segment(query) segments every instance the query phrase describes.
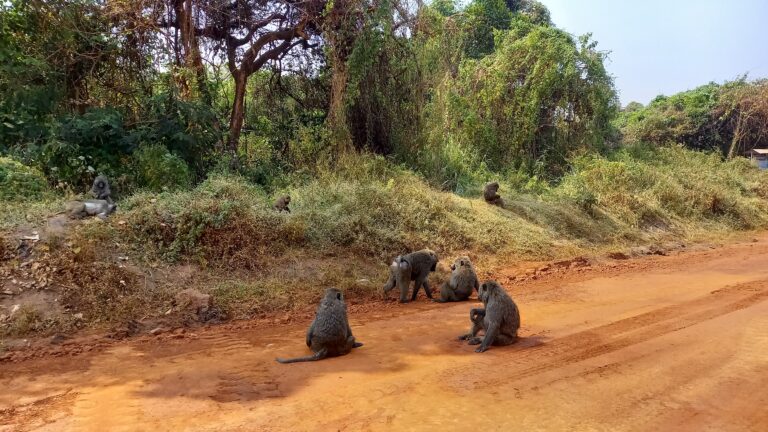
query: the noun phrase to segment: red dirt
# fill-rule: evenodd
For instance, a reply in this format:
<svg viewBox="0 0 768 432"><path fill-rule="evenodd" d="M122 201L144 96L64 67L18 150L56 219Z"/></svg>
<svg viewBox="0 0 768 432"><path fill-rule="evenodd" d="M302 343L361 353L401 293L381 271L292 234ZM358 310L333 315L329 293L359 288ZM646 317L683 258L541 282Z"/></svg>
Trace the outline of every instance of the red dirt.
<svg viewBox="0 0 768 432"><path fill-rule="evenodd" d="M519 343L480 354L455 338L468 329L468 311L475 303L440 305L423 302L407 305L352 305L350 312L353 332L365 346L344 357L293 365L279 365L273 358L306 354L303 334L306 324L247 322L90 346L81 341L67 342L78 356L57 358L51 356L0 365L0 431L53 430L101 431L108 430L224 430L263 431L453 430L768 431L768 236L758 241L710 250L577 267L561 265L521 281L519 268L493 274L508 288L521 309L523 324Z"/></svg>

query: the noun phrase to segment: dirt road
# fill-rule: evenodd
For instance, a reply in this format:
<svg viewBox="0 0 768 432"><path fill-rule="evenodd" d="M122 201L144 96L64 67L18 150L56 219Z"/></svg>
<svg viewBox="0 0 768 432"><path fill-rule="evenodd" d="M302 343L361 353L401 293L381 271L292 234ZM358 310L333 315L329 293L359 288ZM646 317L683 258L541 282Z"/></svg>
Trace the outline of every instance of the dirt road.
<svg viewBox="0 0 768 432"><path fill-rule="evenodd" d="M528 283L508 285L522 312L522 339L518 344L478 354L455 338L468 329L468 311L474 302L447 306L423 303L352 316L353 332L366 345L347 356L314 363L280 365L273 357L304 354L304 325L281 329L255 329L233 332L215 328L191 338L153 343L126 342L101 352L63 359L41 359L15 364L0 364L0 430L145 431L175 430L214 431L357 431L362 430L519 431L768 431L768 238L759 242L673 256L648 258L579 272L571 272Z"/></svg>

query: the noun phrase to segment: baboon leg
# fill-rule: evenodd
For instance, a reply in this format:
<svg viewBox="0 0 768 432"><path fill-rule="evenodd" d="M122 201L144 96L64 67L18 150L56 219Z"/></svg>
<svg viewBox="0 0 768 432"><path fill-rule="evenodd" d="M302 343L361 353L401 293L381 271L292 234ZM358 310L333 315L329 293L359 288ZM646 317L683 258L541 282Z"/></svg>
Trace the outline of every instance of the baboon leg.
<svg viewBox="0 0 768 432"><path fill-rule="evenodd" d="M429 286L428 279L428 275L424 277L423 284L424 289L426 294L429 299L432 299L432 291L430 287Z"/></svg>
<svg viewBox="0 0 768 432"><path fill-rule="evenodd" d="M408 295L410 284L410 282L408 282L400 284L400 303L407 303L408 301ZM416 290L416 288L413 289ZM414 298L415 300L415 295Z"/></svg>
<svg viewBox="0 0 768 432"><path fill-rule="evenodd" d="M349 353L352 349L357 348L363 346L363 344L356 341L354 337L355 336L349 336L347 339L346 344L346 348L345 353Z"/></svg>
<svg viewBox="0 0 768 432"><path fill-rule="evenodd" d="M363 343L357 342L352 334L351 328L350 327L348 323L347 326L347 342L350 343L351 341L351 348L357 348L363 346Z"/></svg>
<svg viewBox="0 0 768 432"><path fill-rule="evenodd" d="M440 298L436 299L433 299L434 302L443 303L447 302L456 301L453 291L450 287L449 282L445 282L441 285L440 292Z"/></svg>
<svg viewBox="0 0 768 432"><path fill-rule="evenodd" d="M496 337L495 342L494 340L494 345L499 346L504 346L512 344L516 342L517 340L517 336L507 335L508 334L499 333Z"/></svg>
<svg viewBox="0 0 768 432"><path fill-rule="evenodd" d="M279 358L275 359L280 363L284 363L283 364L299 362L314 361L321 360L327 357L328 351L327 347L323 347L323 348L313 354L313 355L302 357L287 359L283 359Z"/></svg>
<svg viewBox="0 0 768 432"><path fill-rule="evenodd" d="M499 334L499 324L492 324L485 329L485 335L480 346L475 351L480 353L485 351L492 345L493 345Z"/></svg>
<svg viewBox="0 0 768 432"><path fill-rule="evenodd" d="M432 299L432 293L427 281L427 276L423 276L425 277L420 277L416 279L412 296L411 300L414 301L416 300L418 293L422 286L423 286L425 293L429 299Z"/></svg>

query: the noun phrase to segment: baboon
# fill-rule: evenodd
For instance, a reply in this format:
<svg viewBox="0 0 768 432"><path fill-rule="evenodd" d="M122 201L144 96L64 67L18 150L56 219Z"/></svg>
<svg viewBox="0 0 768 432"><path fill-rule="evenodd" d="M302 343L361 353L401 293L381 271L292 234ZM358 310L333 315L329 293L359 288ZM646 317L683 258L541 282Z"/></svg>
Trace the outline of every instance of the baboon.
<svg viewBox="0 0 768 432"><path fill-rule="evenodd" d="M470 333L460 336L459 340L468 340L469 345L481 344L475 351L479 353L486 351L491 345L502 346L514 343L517 339L517 333L520 326L520 318L518 309L515 303L502 287L495 281L485 281L478 290L478 296L486 308L473 308L470 312L470 319L472 323ZM482 340L476 336L481 329L485 334Z"/></svg>
<svg viewBox="0 0 768 432"><path fill-rule="evenodd" d="M117 209L117 205L106 200L100 200L69 201L66 205L66 212L71 219L80 219L89 216L96 216L103 220Z"/></svg>
<svg viewBox="0 0 768 432"><path fill-rule="evenodd" d="M107 177L101 175L96 177L93 183L91 190L92 195L98 200L106 200L110 204L114 203L111 197L111 191Z"/></svg>
<svg viewBox="0 0 768 432"><path fill-rule="evenodd" d="M90 192L97 199L89 199L78 201L71 201L66 203L65 210L56 214L66 213L72 219L80 219L89 216L96 216L103 220L116 210L117 206L111 198L111 192L108 180L105 176L97 176L94 181Z"/></svg>
<svg viewBox="0 0 768 432"><path fill-rule="evenodd" d="M276 358L279 363L289 363L321 360L327 357L333 357L347 354L354 348L362 347L362 343L356 342L348 322L346 307L342 292L335 288L327 288L317 310L315 318L307 331L306 338L306 344L315 353L308 356L288 359Z"/></svg>
<svg viewBox="0 0 768 432"><path fill-rule="evenodd" d="M440 299L433 300L440 303L466 301L472 293L473 289L479 290L479 282L473 266L469 258L465 256L461 256L451 266L452 273L450 279L441 286L440 295Z"/></svg>
<svg viewBox="0 0 768 432"><path fill-rule="evenodd" d="M432 299L432 293L428 283L428 276L430 272L434 272L438 261L438 257L434 251L427 249L396 257L390 265L390 275L388 280L383 288L384 296L396 286L400 289L400 303L408 303L408 293L410 282L415 280L411 301L416 300L419 289L423 286L426 294L428 298Z"/></svg>
<svg viewBox="0 0 768 432"><path fill-rule="evenodd" d="M290 208L289 210L288 206L290 203L291 199L289 195L285 195L278 198L275 202L273 208L279 212L285 211L289 213L290 213Z"/></svg>
<svg viewBox="0 0 768 432"><path fill-rule="evenodd" d="M484 198L487 203L501 207L504 207L504 201L501 196L497 193L499 188L499 182L492 182L487 184L484 188Z"/></svg>

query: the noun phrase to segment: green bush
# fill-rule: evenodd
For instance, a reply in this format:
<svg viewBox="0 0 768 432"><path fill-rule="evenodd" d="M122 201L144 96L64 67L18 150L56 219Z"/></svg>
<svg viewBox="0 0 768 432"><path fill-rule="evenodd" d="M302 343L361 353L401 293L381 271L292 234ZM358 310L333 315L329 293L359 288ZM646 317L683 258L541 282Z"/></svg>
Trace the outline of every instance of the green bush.
<svg viewBox="0 0 768 432"><path fill-rule="evenodd" d="M38 200L49 192L45 177L37 170L7 157L0 157L0 201L7 201L14 200L19 201Z"/></svg>
<svg viewBox="0 0 768 432"><path fill-rule="evenodd" d="M192 177L188 166L181 158L169 152L165 146L158 144L152 144L143 146L133 154L133 162L135 173L137 177L137 183L150 190L156 191L181 189L188 188L191 184Z"/></svg>

